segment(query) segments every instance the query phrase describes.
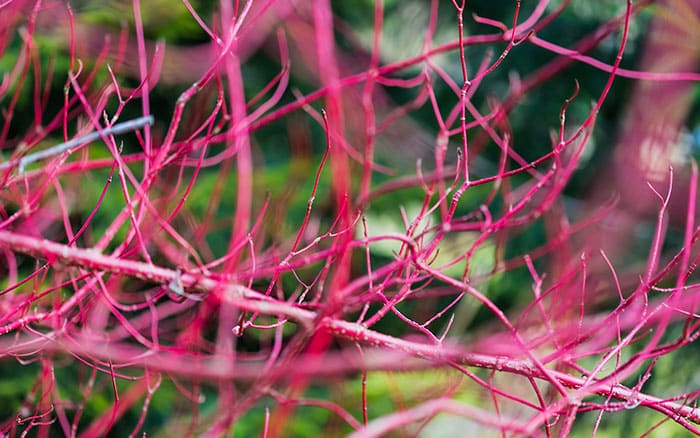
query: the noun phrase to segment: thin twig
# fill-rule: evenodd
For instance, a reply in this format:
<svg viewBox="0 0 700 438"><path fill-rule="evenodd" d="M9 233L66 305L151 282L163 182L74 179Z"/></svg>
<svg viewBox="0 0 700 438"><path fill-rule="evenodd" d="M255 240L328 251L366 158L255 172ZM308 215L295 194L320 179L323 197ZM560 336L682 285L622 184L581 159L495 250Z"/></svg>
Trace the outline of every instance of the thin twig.
<svg viewBox="0 0 700 438"><path fill-rule="evenodd" d="M24 169L27 165L39 160L57 155L67 151L71 152L73 148L93 142L97 140L104 135L118 135L142 128L147 125L152 125L154 121L152 114L135 119L117 124L102 130L95 131L83 136L25 156L21 158L7 161L0 164L0 171L17 165L19 173L23 173Z"/></svg>

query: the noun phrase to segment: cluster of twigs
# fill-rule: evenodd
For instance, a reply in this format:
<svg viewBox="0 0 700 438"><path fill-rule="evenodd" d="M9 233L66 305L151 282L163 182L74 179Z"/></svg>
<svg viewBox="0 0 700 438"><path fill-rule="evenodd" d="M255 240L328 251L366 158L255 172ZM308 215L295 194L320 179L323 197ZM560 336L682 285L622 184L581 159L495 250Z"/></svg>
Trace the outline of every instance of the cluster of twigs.
<svg viewBox="0 0 700 438"><path fill-rule="evenodd" d="M512 23L470 14L464 1L424 3L428 25L413 35L423 45L418 55L387 62L382 46L388 12L381 0L374 2L373 39L364 46L327 0L221 2L211 16L204 16L187 0L181 2L209 40L198 47L206 66L178 58L178 48L146 39L139 0L133 0L131 24L114 33L86 25L68 4L11 0L0 2L2 57L17 56L0 85L2 107L0 237L2 288L0 295L0 352L5 383L22 370L32 370L20 400L1 407L3 435L140 433L179 427L191 434L226 435L247 421L260 425L263 436L287 436L299 410L320 408L331 414L321 426L334 433L376 437L397 429L416 435L447 413L479 431L521 436L565 436L575 427L596 431L603 420L623 410L658 411L658 425L670 421L698 434L697 388L672 388L673 393L653 394L647 384L657 363L691 347L698 334L698 287L691 277L697 260L696 166L688 166L686 208L678 251L665 253L673 171L666 190L652 184L639 197L659 197L658 216L646 262L618 275L623 253L611 255L585 236L616 212L615 201L572 213L563 195L589 146L598 115L620 77L652 81L693 83L700 73L650 72L621 68L630 26L650 2L626 3L620 12L569 48L543 38L540 33L566 13L570 1L553 7L543 0L523 11L519 1L512 2ZM532 92L575 63L586 64L608 75L587 113L571 122L565 117L580 90L561 100L560 121L548 151L532 159L510 129L509 117ZM370 377L389 371L419 373L434 370L450 376L423 394L414 393L387 412L375 409ZM259 181L274 147L258 144L285 127L287 143L275 146L302 168L302 182L266 194ZM537 46L555 57L521 79L513 75L504 96L496 97L485 86L512 52ZM190 81L167 114L156 113L152 95L173 70ZM280 71L258 90L247 87L246 66L260 52L277 61ZM65 39L69 71L57 71L40 54L48 27ZM412 152L411 139L427 132L415 121L418 111L431 113L434 125L426 155ZM546 235L535 248L519 249L510 243L542 226ZM336 388L357 385L358 397L313 395L312 388ZM519 282L507 302L491 293L511 274ZM617 43L615 59L597 59L588 53L605 41ZM401 225L389 230L369 211L393 212ZM169 402L173 418L153 419L158 396ZM304 212L294 217L291 198L301 193L307 201ZM475 60L470 49L485 46L499 49ZM62 102L56 105L52 84L64 81ZM402 104L391 102L396 89L413 96ZM289 85L301 77L313 89L303 92ZM80 44L85 37L103 42L97 51ZM454 41L437 42L441 29L451 29ZM398 206L408 190L416 208ZM357 51L348 56L339 39ZM34 114L19 111L28 100Z"/></svg>

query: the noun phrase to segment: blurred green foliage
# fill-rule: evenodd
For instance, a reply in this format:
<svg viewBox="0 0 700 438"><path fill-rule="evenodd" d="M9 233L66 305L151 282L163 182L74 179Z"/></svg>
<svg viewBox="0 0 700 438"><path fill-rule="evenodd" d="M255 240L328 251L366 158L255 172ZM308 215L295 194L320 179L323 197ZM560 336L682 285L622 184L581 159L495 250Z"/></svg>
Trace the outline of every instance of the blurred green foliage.
<svg viewBox="0 0 700 438"><path fill-rule="evenodd" d="M149 0L140 2L141 14L145 36L150 39L163 39L169 43L188 44L208 41L208 37L206 33L193 18L184 3L168 0ZM78 0L73 3L81 19L88 23L103 25L118 29L126 23L133 29L135 21L132 2L117 0ZM200 16L206 18L211 16L216 2L207 0L193 0L189 2Z"/></svg>

